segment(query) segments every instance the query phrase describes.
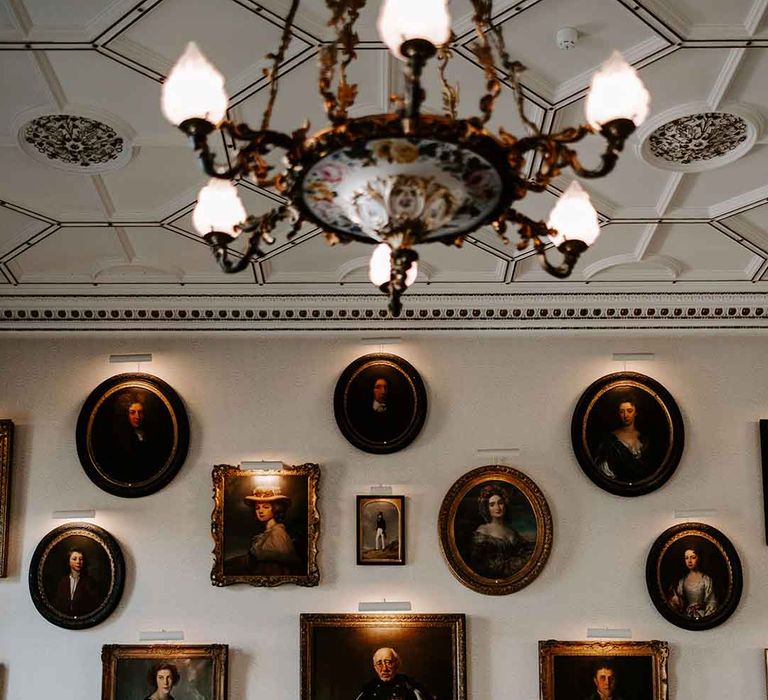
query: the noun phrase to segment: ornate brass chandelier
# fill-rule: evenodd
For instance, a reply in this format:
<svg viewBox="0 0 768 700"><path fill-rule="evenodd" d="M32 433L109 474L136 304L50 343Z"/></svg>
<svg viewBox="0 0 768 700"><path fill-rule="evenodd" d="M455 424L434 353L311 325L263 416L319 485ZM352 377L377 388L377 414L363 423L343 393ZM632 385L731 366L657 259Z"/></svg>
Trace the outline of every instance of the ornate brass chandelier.
<svg viewBox="0 0 768 700"><path fill-rule="evenodd" d="M542 192L568 166L581 178L601 178L614 168L625 141L648 114L649 96L635 71L615 52L595 75L586 102L587 124L546 135L525 116L519 78L523 66L509 57L501 28L493 22L493 0L470 0L477 37L473 49L487 81L477 117L457 118L458 91L445 80L446 65L451 57L451 34L447 0L381 0L378 29L389 49L404 63L405 94L392 96L393 112L355 118L348 116L356 98L358 86L346 80L359 40L354 27L366 0L325 0L336 39L320 49L318 87L330 125L310 135L308 123L289 133L269 127L278 88L280 67L292 37L292 26L300 1L292 0L277 50L267 56L271 63L268 101L258 130L225 119L228 102L222 77L191 43L163 84L163 113L190 138L204 170L212 179L200 192L192 222L210 246L223 271L238 272L263 253L261 244L274 242L271 233L282 220L290 222L289 240L306 221L322 228L329 243L357 241L377 245L371 258L370 279L388 296L391 314L400 315L401 295L417 276L417 244L437 242L461 246L466 235L490 224L504 241L508 225L517 225L519 250L532 244L544 269L556 278L568 277L579 257L599 234L598 218L586 192L574 180L553 208L547 222L531 220L512 206L529 192ZM497 135L486 128L501 90L500 71L513 87L517 109L530 134L519 138L501 129ZM248 176L260 186L274 189L284 201L262 216L247 216L232 181ZM422 70L437 55L445 114L423 114ZM583 166L571 146L590 134L599 134L607 141L599 166L591 170ZM217 129L240 147L229 167L218 167L207 139ZM564 258L559 265L552 265L545 254L550 241ZM249 234L248 244L240 254L229 247L241 233ZM278 173L268 159L274 152L282 152L285 165Z"/></svg>

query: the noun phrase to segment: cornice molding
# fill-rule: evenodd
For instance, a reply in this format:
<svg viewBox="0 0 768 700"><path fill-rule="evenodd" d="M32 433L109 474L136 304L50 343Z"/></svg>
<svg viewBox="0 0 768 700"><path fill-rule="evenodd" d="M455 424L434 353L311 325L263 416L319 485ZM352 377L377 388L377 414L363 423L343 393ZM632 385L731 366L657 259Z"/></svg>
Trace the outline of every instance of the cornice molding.
<svg viewBox="0 0 768 700"><path fill-rule="evenodd" d="M386 310L383 297L376 295L345 296L299 295L286 297L270 296L207 296L141 297L126 295L95 297L69 296L5 296L0 298L0 331L46 331L69 332L111 331L249 331L292 332L321 331L337 333L391 330L436 333L448 331L611 331L666 332L678 330L709 331L716 329L731 331L768 329L768 295L759 293L690 293L665 295L636 293L453 295L414 295L408 298L402 318L392 318Z"/></svg>

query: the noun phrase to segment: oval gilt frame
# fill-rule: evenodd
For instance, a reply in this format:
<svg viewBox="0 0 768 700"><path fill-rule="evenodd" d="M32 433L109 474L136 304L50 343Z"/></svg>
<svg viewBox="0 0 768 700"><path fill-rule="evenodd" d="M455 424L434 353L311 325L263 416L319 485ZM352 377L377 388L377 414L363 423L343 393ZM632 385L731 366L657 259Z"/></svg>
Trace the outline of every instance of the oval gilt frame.
<svg viewBox="0 0 768 700"><path fill-rule="evenodd" d="M371 353L358 358L346 367L339 378L334 393L334 414L339 428L349 442L363 451L376 454L387 454L397 452L411 443L420 432L425 422L427 410L427 396L425 386L417 370L406 360L396 355L385 353ZM378 378L387 379L389 395L388 410L376 413L373 408L373 387Z"/></svg>
<svg viewBox="0 0 768 700"><path fill-rule="evenodd" d="M512 467L501 465L489 465L474 469L460 477L451 487L443 500L438 519L438 532L442 554L451 572L462 584L475 591L487 595L506 595L524 588L540 575L549 557L553 541L553 521L547 501L539 487L524 473ZM456 535L457 516L463 500L471 490L490 482L502 482L507 489L514 488L522 494L535 517L536 535L532 551L523 565L511 575L500 578L494 578L484 575L473 569L461 554L461 544Z"/></svg>
<svg viewBox="0 0 768 700"><path fill-rule="evenodd" d="M708 630L722 624L733 614L740 600L743 586L742 568L739 556L733 544L722 532L711 526L696 522L687 522L672 526L659 535L650 549L646 564L646 583L651 600L660 614L671 623L684 629L696 631ZM690 547L695 547L700 560L705 553L710 555L701 568L710 589L716 593L718 600L714 613L706 614L690 613L674 609L672 599L681 584L674 585L677 575L670 576L670 563L664 559L669 556L680 557L680 563L676 566L677 571L684 571L682 554ZM712 554L723 559L713 561ZM671 590L670 579L674 587Z"/></svg>
<svg viewBox="0 0 768 700"><path fill-rule="evenodd" d="M646 494L659 488L672 476L680 461L684 447L684 426L680 409L669 391L656 380L641 373L623 371L606 375L593 382L581 395L574 411L571 426L571 439L576 458L581 468L593 483L606 491L617 495L632 497ZM643 413L656 413L656 442L660 443L660 432L666 435L668 444L663 447L663 456L655 453L659 463L648 475L636 480L620 478L618 472L612 477L598 466L602 444L596 447L595 426L604 423L607 419L611 402L615 403L624 394L632 393L634 403L643 402L640 406L636 406L638 421L646 417ZM618 444L618 439L611 439L609 428L602 427L602 442ZM628 453L628 449L618 447L622 454ZM650 432L645 438L654 438L654 433ZM653 446L653 439L648 442Z"/></svg>
<svg viewBox="0 0 768 700"><path fill-rule="evenodd" d="M32 600L39 613L47 620L53 624L66 629L85 629L97 625L110 616L117 606L122 595L125 579L125 567L123 555L118 543L110 533L96 525L80 522L75 522L62 525L47 533L38 544L31 559L28 581ZM55 597L52 601L48 593L53 589L49 576L47 581L45 571L49 556L53 556L62 561L66 561L67 551L72 544L65 540L78 536L78 541L74 543L78 549L83 548L83 541L88 543L87 548L98 546L104 559L108 563L109 581L104 592L104 586L97 586L97 579L93 585L93 591L98 587L103 595L94 609L80 614L68 614L57 607ZM86 553L86 567L80 577L89 575L88 558L92 555ZM59 578L69 577L65 571ZM94 597L93 592L86 589L86 593ZM56 591L61 587L60 580Z"/></svg>
<svg viewBox="0 0 768 700"><path fill-rule="evenodd" d="M78 456L86 474L100 488L116 496L131 498L145 496L157 492L172 481L185 461L189 443L189 421L182 399L171 386L161 379L148 373L123 373L109 378L101 383L89 394L82 407L77 421L76 436ZM126 406L124 416L114 414L116 406L121 400L126 404L134 394L142 395L156 407L154 423L151 410L144 416L143 447L136 454L134 461L141 461L143 467L153 456L157 461L157 467L133 478L121 461L129 459L135 444ZM110 435L99 435L108 428ZM152 427L156 427L154 446Z"/></svg>

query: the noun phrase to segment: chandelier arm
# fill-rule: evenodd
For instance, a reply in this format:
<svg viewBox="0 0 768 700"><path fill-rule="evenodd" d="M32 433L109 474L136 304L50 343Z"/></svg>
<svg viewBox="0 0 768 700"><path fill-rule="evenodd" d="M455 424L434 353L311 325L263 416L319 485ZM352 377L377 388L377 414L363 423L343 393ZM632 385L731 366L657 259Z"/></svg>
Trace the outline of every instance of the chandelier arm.
<svg viewBox="0 0 768 700"><path fill-rule="evenodd" d="M240 257L233 260L230 256L230 250L229 245L235 240L234 236L225 233L214 231L204 235L203 237L209 245L221 269L227 273L236 273L245 269L250 263L264 255L264 251L259 247L262 241L268 244L275 243L271 233L279 222L286 218L290 213L287 205L282 205L258 217L250 215L243 223L236 226L237 231L243 233L251 233L247 247Z"/></svg>
<svg viewBox="0 0 768 700"><path fill-rule="evenodd" d="M340 108L339 117L346 120L349 108L354 105L357 94L357 84L351 84L347 82L347 69L353 60L357 58L356 47L359 42L359 38L354 28L359 17L360 11L365 5L365 0L351 0L346 3L347 7L347 15L343 25L338 32L337 41L341 44L343 57L339 69L339 85L337 89L338 101Z"/></svg>
<svg viewBox="0 0 768 700"><path fill-rule="evenodd" d="M442 102L445 115L453 120L457 119L457 111L459 100L459 90L458 83L455 87L449 83L446 76L446 70L449 62L452 57L452 52L450 48L450 43L456 38L452 31L449 41L438 48L438 69L441 85Z"/></svg>
<svg viewBox="0 0 768 700"><path fill-rule="evenodd" d="M263 114L261 126L262 131L268 130L274 105L278 90L279 78L279 66L283 62L286 51L292 38L292 27L296 12L301 0L292 0L291 6L285 21L278 50L276 53L268 53L265 58L272 59L272 67L264 70L264 74L269 80L269 96L267 105Z"/></svg>
<svg viewBox="0 0 768 700"><path fill-rule="evenodd" d="M549 274L557 278L562 279L569 277L573 270L580 256L587 248L587 244L579 240L565 240L557 249L563 256L563 262L557 266L551 264L547 258L546 251L546 246L542 241L534 242L537 258L542 268Z"/></svg>
<svg viewBox="0 0 768 700"><path fill-rule="evenodd" d="M492 115L495 101L501 90L500 82L497 76L493 58L493 52L487 36L487 29L491 23L492 5L491 0L471 0L474 11L472 19L478 40L472 45L472 49L483 69L486 81L486 92L480 99L479 108L483 116L477 119L478 123L482 126L488 122Z"/></svg>

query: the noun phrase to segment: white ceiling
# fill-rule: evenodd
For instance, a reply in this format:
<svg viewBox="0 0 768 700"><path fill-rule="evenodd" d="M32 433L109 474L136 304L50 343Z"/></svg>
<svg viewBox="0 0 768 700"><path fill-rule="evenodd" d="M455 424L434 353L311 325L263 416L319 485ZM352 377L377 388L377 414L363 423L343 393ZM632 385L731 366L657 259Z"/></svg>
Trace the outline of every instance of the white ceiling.
<svg viewBox="0 0 768 700"><path fill-rule="evenodd" d="M528 115L549 130L582 123L583 99L591 74L615 47L637 67L653 98L651 118L629 141L614 173L602 180L583 181L603 219L603 233L566 282L546 276L530 252L503 245L491 231L480 231L460 250L439 246L421 247L420 280L403 299L409 314L396 323L381 312L387 303L367 281L366 268L370 247L358 244L328 248L320 232L307 226L290 245L280 233L264 259L238 275L223 274L191 226L190 214L204 178L183 135L163 119L159 108L160 84L188 40L194 40L226 76L233 117L257 125L266 100L263 53L275 49L288 0L0 0L0 327L96 327L99 317L117 327L130 327L143 309L142 328L160 322L189 324L193 314L236 327L261 320L283 328L331 319L335 329L369 322L384 327L421 320L423 327L440 328L474 320L488 328L535 320L537 327L574 324L655 326L662 323L761 326L768 279L768 47L767 0L527 0L494 4L512 56L529 67L523 77ZM88 117L109 125L129 144L115 166L66 169L20 142L20 128L37 116L64 113ZM316 89L317 44L328 37L323 0L307 0L299 9L272 126L290 132L307 117L318 130L327 124ZM653 129L677 117L703 112L726 112L742 117L749 128L747 141L729 155L687 165L649 163L647 138ZM354 115L386 111L392 86L399 84L398 67L378 40L374 24L379 0L370 0L359 25L363 47L350 75L361 87ZM463 116L474 114L484 80L469 51L472 37L468 0L451 0L457 44L447 78L460 86ZM509 89L503 89L491 126L522 134ZM520 209L542 219L568 181L565 177L551 193L530 196ZM274 207L274 196L241 182L241 197L252 214ZM566 25L579 30L579 45L567 52L556 47L554 32ZM427 110L441 111L439 83L429 74ZM600 143L584 143L584 160L596 157Z"/></svg>

